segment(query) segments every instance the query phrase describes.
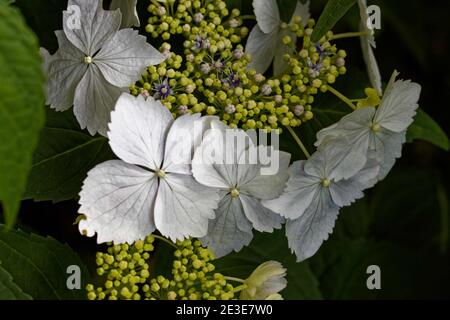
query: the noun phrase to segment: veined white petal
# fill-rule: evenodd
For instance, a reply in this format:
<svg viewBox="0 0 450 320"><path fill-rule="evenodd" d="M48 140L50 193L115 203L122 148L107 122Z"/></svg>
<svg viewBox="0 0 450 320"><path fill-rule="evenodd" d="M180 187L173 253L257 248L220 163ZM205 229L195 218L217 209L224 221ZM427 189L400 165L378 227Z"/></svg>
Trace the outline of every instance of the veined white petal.
<svg viewBox="0 0 450 320"><path fill-rule="evenodd" d="M137 0L112 0L110 7L111 10L121 9L120 10L122 14L122 19L121 28L127 28L135 26L135 27L139 27L140 25L139 17L137 11Z"/></svg>
<svg viewBox="0 0 450 320"><path fill-rule="evenodd" d="M168 130L173 122L173 118L169 110L158 101L150 99L145 100L142 96L134 97L128 94L122 94L117 102L115 110L111 115L110 131L108 132L111 148L117 156L126 162L146 167L155 170L161 169L164 152L164 146Z"/></svg>
<svg viewBox="0 0 450 320"><path fill-rule="evenodd" d="M225 195L219 203L218 209L216 211L216 218L210 221L209 223L207 236L201 239L203 245L204 245L211 249L217 258L224 256L233 251L240 251L242 247L248 245L253 237L252 230L252 225L245 215L241 202L239 198L234 198L229 195Z"/></svg>
<svg viewBox="0 0 450 320"><path fill-rule="evenodd" d="M406 140L406 131L398 133L385 129L383 129L379 132L371 134L370 146L369 148L374 157L378 162L380 166L380 171L377 177L379 181L384 179L395 164L397 158L400 158L402 153L402 147Z"/></svg>
<svg viewBox="0 0 450 320"><path fill-rule="evenodd" d="M63 25L64 31L69 41L79 49L87 56L93 57L94 55L115 32L119 30L121 19L121 14L119 10L113 11L106 11L102 9L102 0L69 0L67 10L63 12Z"/></svg>
<svg viewBox="0 0 450 320"><path fill-rule="evenodd" d="M218 125L214 121L211 125L211 129L207 131L200 146L195 151L192 166L192 170L195 178L201 183L207 186L224 189L227 189L238 184L238 173L239 167L238 163L241 159L241 155L246 155L245 151L251 144L250 138L243 130L235 129L231 129L225 126Z"/></svg>
<svg viewBox="0 0 450 320"><path fill-rule="evenodd" d="M319 153L312 156L305 169L309 174L316 175L323 175L322 177L334 179L337 181L350 178L364 167L367 161L367 155L369 146L372 122L373 116L376 108L370 107L360 109L356 110L344 117L336 124L317 133L318 140L315 145L319 145L319 150L326 149L327 155ZM328 172L319 172L324 169Z"/></svg>
<svg viewBox="0 0 450 320"><path fill-rule="evenodd" d="M76 88L86 72L88 66L83 63L84 55L81 51L71 44L66 37L63 31L55 31L59 45L58 51L52 56L43 47L40 51L44 61L44 68L47 78L46 90L47 102L51 107L57 111L64 111L73 106Z"/></svg>
<svg viewBox="0 0 450 320"><path fill-rule="evenodd" d="M139 79L148 66L159 64L165 60L165 56L152 46L146 42L146 38L138 34L138 30L128 29L124 29L115 33L103 46L93 60L95 64L99 67L106 79L112 84L119 87L128 87Z"/></svg>
<svg viewBox="0 0 450 320"><path fill-rule="evenodd" d="M246 53L251 54L251 60L248 66L249 69L255 69L259 73L264 73L269 67L274 57L277 48L279 43L279 30L277 29L267 34L261 31L260 27L257 24L252 30L249 35L245 49Z"/></svg>
<svg viewBox="0 0 450 320"><path fill-rule="evenodd" d="M248 195L242 193L239 195L245 215L251 222L253 226L257 231L264 232L273 232L274 229L280 229L282 225L283 219L281 216L273 212L269 209L265 207L261 204L260 200Z"/></svg>
<svg viewBox="0 0 450 320"><path fill-rule="evenodd" d="M112 111L118 98L125 89L119 88L110 84L103 76L98 68L94 65L90 65L87 70L81 81L78 85L76 89L74 101L74 113L82 129L87 128L90 134L94 135L97 132L105 136Z"/></svg>
<svg viewBox="0 0 450 320"><path fill-rule="evenodd" d="M315 195L320 187L320 179L306 174L304 170L305 161L296 161L291 165L289 173L290 178L289 179L285 190L278 199L261 201L263 205L273 211L289 219L295 219L303 215L304 213L310 205Z"/></svg>
<svg viewBox="0 0 450 320"><path fill-rule="evenodd" d="M420 97L421 87L419 84L408 81L399 80L395 81L396 72L394 74L379 106L375 115L374 122L389 130L396 132L401 132L407 129L412 123L418 107L418 101Z"/></svg>
<svg viewBox="0 0 450 320"><path fill-rule="evenodd" d="M113 160L100 164L89 172L82 189L79 202L81 206L79 212L86 216L86 220L81 220L79 224L79 231L91 237L97 232L97 242L100 243L112 241L116 243L132 242L144 238L155 230L153 214L153 206L157 189L157 183L154 174L137 166L131 165L119 160Z"/></svg>
<svg viewBox="0 0 450 320"><path fill-rule="evenodd" d="M379 174L380 168L378 161L370 158L367 162L365 167L354 176L349 179L339 181L331 184L329 188L331 196L335 204L341 207L347 206L351 204L358 199L362 198L364 195L363 191L368 188L373 187L377 181L377 175Z"/></svg>
<svg viewBox="0 0 450 320"><path fill-rule="evenodd" d="M239 187L241 191L244 191L254 197L259 199L264 200L274 199L280 196L286 186L286 183L289 177L288 171L291 155L285 152L279 151L279 159L278 157L279 166L278 170L275 174L269 175L262 175L261 172L262 166L258 166L258 173L256 177L245 183L239 183ZM270 148L259 146L258 151L260 152L265 149L269 149Z"/></svg>
<svg viewBox="0 0 450 320"><path fill-rule="evenodd" d="M296 255L298 263L314 255L320 247L323 241L327 239L333 228L339 212L339 207L335 204L331 198L330 192L325 188L320 188L315 194L313 199L310 205L304 213L298 218L294 220L288 220L286 224L286 233L289 246Z"/></svg>
<svg viewBox="0 0 450 320"><path fill-rule="evenodd" d="M206 236L208 228L208 223L210 219L214 219L215 215L214 211L217 207L219 200L218 190L206 187L197 182L191 175L167 174L165 178L161 179L155 206L155 223L158 230L165 236L173 240L181 240L188 237L196 237L198 238Z"/></svg>
<svg viewBox="0 0 450 320"><path fill-rule="evenodd" d="M276 0L253 0L253 6L256 18L258 25L262 31L262 32L266 33L270 33L280 27L281 23L280 15L278 5Z"/></svg>
<svg viewBox="0 0 450 320"><path fill-rule="evenodd" d="M194 150L201 144L203 137L205 131L211 127L211 122L219 120L217 117L209 116L203 117L199 114L186 114L176 119L169 130L166 141L164 161L164 170L168 172L184 174L191 174L192 170L191 167Z"/></svg>

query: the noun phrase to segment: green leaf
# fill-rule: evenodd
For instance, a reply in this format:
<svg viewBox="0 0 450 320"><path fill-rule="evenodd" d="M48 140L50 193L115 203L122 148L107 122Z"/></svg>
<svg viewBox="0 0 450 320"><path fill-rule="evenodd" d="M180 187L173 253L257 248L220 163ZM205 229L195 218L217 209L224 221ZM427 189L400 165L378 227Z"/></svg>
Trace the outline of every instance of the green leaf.
<svg viewBox="0 0 450 320"><path fill-rule="evenodd" d="M409 128L407 134L407 141L410 142L417 139L427 141L444 150L449 152L450 148L449 139L445 133L437 123L426 113L423 110L419 109L413 124Z"/></svg>
<svg viewBox="0 0 450 320"><path fill-rule="evenodd" d="M0 300L28 300L33 299L29 295L25 294L14 282L12 277L6 270L2 268L0 262Z"/></svg>
<svg viewBox="0 0 450 320"><path fill-rule="evenodd" d="M83 263L78 256L68 245L60 243L54 239L49 237L45 238L37 235L14 230L7 231L4 226L0 225L0 257L1 267L11 275L17 287L35 299L85 299L85 292L84 288L89 280L89 274ZM80 267L81 271L81 289L68 290L66 282L70 275L66 273L67 268L72 265L76 265Z"/></svg>
<svg viewBox="0 0 450 320"><path fill-rule="evenodd" d="M335 25L346 13L356 2L356 0L329 0L326 5L317 23L311 36L312 42L318 42L326 33L332 29Z"/></svg>
<svg viewBox="0 0 450 320"><path fill-rule="evenodd" d="M29 177L28 184L25 194L25 199L32 199L39 201L51 200L55 202L76 198L77 197L88 171L99 163L115 158L109 146L107 138L100 136L92 136L86 132L81 132L72 111L71 110L61 113L49 109L47 112L47 122L42 131L39 144L34 155L32 169Z"/></svg>
<svg viewBox="0 0 450 320"><path fill-rule="evenodd" d="M311 271L307 262L297 263L295 257L290 251L287 245L287 241L283 230L278 230L271 234L255 232L254 238L250 245L246 247L237 253L233 253L215 261L217 271L229 276L238 277L245 279L261 264L266 261L275 260L281 262L287 270L287 276L288 286L281 293L285 299L321 299L321 294L318 288L318 284L317 280Z"/></svg>
<svg viewBox="0 0 450 320"><path fill-rule="evenodd" d="M32 161L32 154L37 144L39 132L44 122L44 77L41 65L41 59L38 53L38 46L35 36L27 26L18 10L0 3L0 75L1 82L0 91L0 200L3 205L4 214L7 225L10 226L14 224L26 184L27 177Z"/></svg>

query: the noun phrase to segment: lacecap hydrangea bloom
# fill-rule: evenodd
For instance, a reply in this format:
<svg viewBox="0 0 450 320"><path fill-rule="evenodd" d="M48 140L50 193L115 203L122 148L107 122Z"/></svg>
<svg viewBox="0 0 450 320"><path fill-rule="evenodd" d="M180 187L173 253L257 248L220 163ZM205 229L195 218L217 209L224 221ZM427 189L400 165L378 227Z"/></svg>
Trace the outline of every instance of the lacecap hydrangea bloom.
<svg viewBox="0 0 450 320"><path fill-rule="evenodd" d="M219 121L213 121L199 148L195 151L192 167L194 177L197 181L206 186L220 190L221 196L215 219L209 221L208 235L200 240L207 246L219 257L223 256L234 250L239 251L243 246L248 245L253 237L253 229L263 232L273 232L274 228L281 228L283 220L279 215L266 208L261 204L261 200L273 199L281 195L288 177L287 170L290 160L290 154L264 146L256 146L250 136L242 130L229 128ZM276 157L279 162L277 170L273 172L264 172L263 158Z"/></svg>
<svg viewBox="0 0 450 320"><path fill-rule="evenodd" d="M50 55L47 50L41 48L41 53L44 59L44 65L48 80L46 89L47 95L47 103L54 109L58 111L65 111L74 105L74 113L82 129L86 128L93 135L97 132L105 136L111 113L120 94L136 81L147 67L161 62L166 58L160 52L147 43L145 37L141 36L133 29L120 29L122 18L121 11L103 11L101 0L68 0L68 10L63 12L63 31L56 31L59 45L59 49L54 55ZM79 11L79 15L73 10L74 6Z"/></svg>
<svg viewBox="0 0 450 320"><path fill-rule="evenodd" d="M131 243L139 239L143 239L157 229L165 236L175 241L189 237L203 237L207 235L208 221L214 218L219 198L217 191L198 183L192 175L190 165L194 147L203 132L194 128L203 128L210 118L188 114L174 121L170 111L159 102L152 99L145 100L142 96L136 98L128 94L123 94L118 101L112 119L108 135L111 148L121 160L112 160L98 165L89 172L80 193L80 207L79 212L85 215L86 219L80 221L79 228L82 233L92 237L97 232L97 242Z"/></svg>

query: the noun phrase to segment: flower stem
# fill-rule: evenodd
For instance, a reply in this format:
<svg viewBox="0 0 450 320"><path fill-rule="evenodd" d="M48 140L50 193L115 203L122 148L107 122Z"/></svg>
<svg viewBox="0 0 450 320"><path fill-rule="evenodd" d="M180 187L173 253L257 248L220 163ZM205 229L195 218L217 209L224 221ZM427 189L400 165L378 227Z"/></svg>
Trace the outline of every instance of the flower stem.
<svg viewBox="0 0 450 320"><path fill-rule="evenodd" d="M246 286L248 285L244 284L242 285L241 285L233 289L233 293L236 293L246 289L248 287Z"/></svg>
<svg viewBox="0 0 450 320"><path fill-rule="evenodd" d="M236 282L245 283L245 281L239 278L227 276L224 276L224 279L227 280L233 281Z"/></svg>
<svg viewBox="0 0 450 320"><path fill-rule="evenodd" d="M250 20L256 20L256 17L253 15L244 15L237 17L243 20L247 20L245 19Z"/></svg>
<svg viewBox="0 0 450 320"><path fill-rule="evenodd" d="M295 132L290 126L287 126L287 128L290 133L293 137L306 157L306 158L310 158L311 155L310 154L304 145L299 137Z"/></svg>
<svg viewBox="0 0 450 320"><path fill-rule="evenodd" d="M176 245L172 242L165 238L161 236L152 234L152 238L153 237L156 239L158 239L170 245L176 249L178 249Z"/></svg>
<svg viewBox="0 0 450 320"><path fill-rule="evenodd" d="M328 90L345 103L351 108L354 110L355 110L358 108L352 103L353 102L335 89L328 85Z"/></svg>
<svg viewBox="0 0 450 320"><path fill-rule="evenodd" d="M347 32L349 33L345 33L337 34L333 35L330 40L334 40L347 38L358 37L368 36L371 34L368 32Z"/></svg>

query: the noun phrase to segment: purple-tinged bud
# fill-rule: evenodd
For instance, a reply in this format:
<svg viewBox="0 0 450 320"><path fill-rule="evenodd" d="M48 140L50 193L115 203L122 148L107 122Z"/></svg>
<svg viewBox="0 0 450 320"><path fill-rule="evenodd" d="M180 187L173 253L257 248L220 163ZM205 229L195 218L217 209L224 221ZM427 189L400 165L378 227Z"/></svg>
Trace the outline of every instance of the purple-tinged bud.
<svg viewBox="0 0 450 320"><path fill-rule="evenodd" d="M186 105L182 105L178 107L178 110L179 114L183 115L187 113L188 111L188 107Z"/></svg>
<svg viewBox="0 0 450 320"><path fill-rule="evenodd" d="M272 89L270 85L268 84L264 84L261 89L261 93L262 91L263 95L267 95L266 96L271 94L272 93Z"/></svg>
<svg viewBox="0 0 450 320"><path fill-rule="evenodd" d="M260 82L264 81L265 79L265 78L261 73L257 73L256 75L255 73L254 80L259 83Z"/></svg>
<svg viewBox="0 0 450 320"><path fill-rule="evenodd" d="M188 54L186 57L186 59L187 61L192 63L193 61L194 63L195 57L193 54Z"/></svg>
<svg viewBox="0 0 450 320"><path fill-rule="evenodd" d="M194 20L196 23L200 23L202 20L203 22L204 16L202 13L196 13L194 16Z"/></svg>
<svg viewBox="0 0 450 320"><path fill-rule="evenodd" d="M209 74L211 70L211 66L207 63L202 63L200 67L201 72L206 75L207 74Z"/></svg>
<svg viewBox="0 0 450 320"><path fill-rule="evenodd" d="M244 55L244 53L242 49L236 49L235 51L234 49L233 56L236 59L241 59Z"/></svg>
<svg viewBox="0 0 450 320"><path fill-rule="evenodd" d="M275 98L275 102L277 103L281 103L283 98L282 97L281 95L277 95L273 98Z"/></svg>
<svg viewBox="0 0 450 320"><path fill-rule="evenodd" d="M234 105L230 104L226 106L225 109L225 113L230 114L232 114L236 112L236 109Z"/></svg>
<svg viewBox="0 0 450 320"><path fill-rule="evenodd" d="M303 106L301 105L296 105L294 108L294 114L297 116L301 116L304 112L305 110Z"/></svg>
<svg viewBox="0 0 450 320"><path fill-rule="evenodd" d="M157 15L162 16L166 14L166 8L162 6L160 6L157 10Z"/></svg>

